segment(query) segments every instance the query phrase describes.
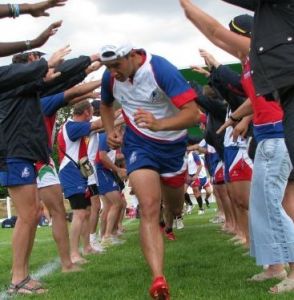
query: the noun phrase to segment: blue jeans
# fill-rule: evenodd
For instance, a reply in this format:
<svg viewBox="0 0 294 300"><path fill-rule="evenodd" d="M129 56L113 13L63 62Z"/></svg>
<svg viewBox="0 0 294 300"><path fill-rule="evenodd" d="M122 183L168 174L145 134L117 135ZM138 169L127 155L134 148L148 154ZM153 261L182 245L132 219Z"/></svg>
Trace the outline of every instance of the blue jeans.
<svg viewBox="0 0 294 300"><path fill-rule="evenodd" d="M282 202L289 174L292 169L292 165L290 159L284 140L280 138L274 139L267 139L260 142L257 147L254 163L249 205L250 246L250 254L256 258L257 265L274 264L294 262L294 224L291 218L287 215L282 206Z"/></svg>

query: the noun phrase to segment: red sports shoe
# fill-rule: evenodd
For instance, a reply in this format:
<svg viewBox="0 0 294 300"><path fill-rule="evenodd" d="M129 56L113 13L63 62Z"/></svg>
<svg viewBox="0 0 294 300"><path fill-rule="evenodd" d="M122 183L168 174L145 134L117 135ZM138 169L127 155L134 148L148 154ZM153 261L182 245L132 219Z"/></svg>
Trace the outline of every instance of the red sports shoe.
<svg viewBox="0 0 294 300"><path fill-rule="evenodd" d="M169 289L168 285L165 279L165 277L161 276L159 276L154 279L151 286L149 290L150 295L153 299L160 300L170 300Z"/></svg>
<svg viewBox="0 0 294 300"><path fill-rule="evenodd" d="M175 235L172 231L167 233L166 231L165 234L166 238L171 241L177 240L176 239Z"/></svg>

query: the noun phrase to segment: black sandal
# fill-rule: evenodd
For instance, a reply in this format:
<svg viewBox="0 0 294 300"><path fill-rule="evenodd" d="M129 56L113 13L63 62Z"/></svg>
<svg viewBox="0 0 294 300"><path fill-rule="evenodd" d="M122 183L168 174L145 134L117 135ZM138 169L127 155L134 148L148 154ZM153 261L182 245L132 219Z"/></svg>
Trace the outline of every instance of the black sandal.
<svg viewBox="0 0 294 300"><path fill-rule="evenodd" d="M27 277L17 284L15 284L11 283L7 291L7 293L8 295L21 294L25 295L30 294L42 294L47 292L49 290L44 289L41 284L39 284L34 287L32 287L28 286L28 284L32 279L29 274Z"/></svg>

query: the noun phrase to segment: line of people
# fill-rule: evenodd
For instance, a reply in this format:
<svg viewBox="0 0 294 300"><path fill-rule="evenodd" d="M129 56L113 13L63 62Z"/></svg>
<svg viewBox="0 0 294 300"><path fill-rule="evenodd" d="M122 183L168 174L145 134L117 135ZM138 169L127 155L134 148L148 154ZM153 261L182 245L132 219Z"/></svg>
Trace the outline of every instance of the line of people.
<svg viewBox="0 0 294 300"><path fill-rule="evenodd" d="M293 174L291 160L286 146L284 128L288 130L287 114L290 112L285 109L282 92L279 99L276 93L265 93L266 87L271 91L277 89L276 84L285 76L281 72L281 78L277 79L270 68L270 61L263 72L270 72L265 76L258 75L254 72L260 71L261 64L257 64L255 48L259 37L261 45L265 39L254 35L262 32L253 25L253 18L249 15L241 15L234 18L229 24L230 30L226 28L215 19L207 14L189 0L179 0L187 17L209 40L222 49L240 59L243 69L241 76L217 62L213 56L204 51L200 52L209 70L210 85L214 88L229 105L229 112L224 123L217 132L225 131L223 162L225 166L225 175L229 175L228 193L232 204L239 204L243 210L236 210L236 225L239 225L245 241L250 247L250 254L255 257L257 265L269 265L266 270L252 276L249 281L258 282L273 278L283 280L268 290L274 294L294 290L293 247L294 232L293 213L293 191L292 186ZM277 13L273 20L284 20L291 15L291 10L286 13L285 8L291 8L291 1L258 1L254 2L244 1L225 1L235 4L260 12L270 8L269 13L274 9ZM243 177L238 176L242 183L237 185L239 192L234 188L232 180L242 173ZM244 98L241 102L233 106L231 96ZM228 145L225 138L229 135L235 144ZM251 53L249 58L251 36L254 36ZM252 136L248 152L246 147L249 143L245 140ZM274 44L277 38L270 36L269 40ZM261 60L264 48L260 46L259 50ZM285 264L289 264L289 274L285 269ZM250 131L251 123L253 127L253 135ZM207 74L207 71L200 70L202 74ZM274 78L277 83L270 85ZM254 161L252 174L251 175L252 161ZM237 228L232 232L239 234ZM279 48L284 49L281 43ZM282 51L277 49L271 52ZM290 142L288 148L291 152ZM249 208L249 219L247 214Z"/></svg>
<svg viewBox="0 0 294 300"><path fill-rule="evenodd" d="M79 251L79 239L83 239L83 250L85 254L102 252L106 246L123 243L119 237L125 206L117 178L129 178L133 191L138 198L140 210L140 242L143 253L152 273L150 296L155 299L170 299L170 290L163 271L164 246L159 224L162 202L167 228L171 228L173 220L182 213L187 172L186 149L188 128L202 121L202 109L206 115L205 144L200 145L206 156L219 208L225 217L224 229L234 234L239 242L250 248L250 253L260 265L269 265L269 269L251 277L250 281L261 281L272 278L283 279L280 283L270 288L271 294L294 290L293 211L293 176L291 160L291 121L289 117L292 90L288 79L283 86L266 58L264 62L270 73L269 79L255 74L264 72L259 63L255 51L259 41L255 34L261 34L249 15L238 16L231 21L229 30L188 0L179 0L187 17L206 37L219 47L240 59L243 69L242 77L221 64L210 54L201 49L200 53L208 69L194 68L209 79L209 86L202 88L195 82L188 83L176 68L164 58L134 47L128 42L107 44L102 47L99 54L64 60L71 48L65 47L57 51L46 61L38 51L15 56L13 65L0 67L0 184L7 186L16 208L18 217L12 240L13 254L12 280L8 293L45 293L42 284L29 276L29 259L33 245L40 209L39 199L43 200L52 216L53 235L57 244L63 271L80 271L79 265L88 262ZM66 5L66 0L49 0L32 5L0 5L0 17L17 17L25 12L34 16L47 15L47 8ZM0 44L0 55L8 55L42 45L55 33L63 22L54 23L35 40ZM57 109L73 103L73 116L62 125L57 137L60 167L58 176L51 157ZM280 17L272 16L276 22L291 14L292 2L286 0L281 3L274 1L261 1L244 7L257 11L256 24L264 11L278 10ZM92 92L101 85L100 119L92 119L93 109L87 98L97 97ZM62 200L62 189L73 210L73 218L69 240ZM99 69L102 65L106 67L101 80L79 85L89 73ZM102 195L103 210L101 216L101 245L97 239L96 234L100 205L99 195ZM126 165L116 165L113 151L120 148ZM114 100L120 102L123 121L114 113ZM263 55L267 40L261 39L258 54ZM189 172L193 180L199 172L194 166ZM269 93L275 90L279 90L282 106L275 99L278 93ZM249 59L251 36L255 47ZM289 275L284 268L285 262L290 264ZM249 1L225 1L237 4ZM285 29L293 25L279 23ZM286 36L287 44L292 42L291 36ZM273 48L279 48L275 36ZM104 126L105 134L96 134ZM280 51L289 53L287 45ZM277 85L270 85L273 79L277 80ZM286 148L284 130L290 154ZM191 161L199 161L192 154ZM119 126L122 122L126 124L125 129Z"/></svg>

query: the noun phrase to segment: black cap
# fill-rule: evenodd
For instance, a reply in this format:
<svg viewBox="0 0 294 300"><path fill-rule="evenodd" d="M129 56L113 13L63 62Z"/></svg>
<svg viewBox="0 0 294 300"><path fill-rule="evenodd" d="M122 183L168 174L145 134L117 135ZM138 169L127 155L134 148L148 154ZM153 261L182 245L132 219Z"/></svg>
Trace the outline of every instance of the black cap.
<svg viewBox="0 0 294 300"><path fill-rule="evenodd" d="M238 34L243 35L247 37L251 37L251 35L253 27L253 17L247 14L243 14L243 15L236 16L229 24L230 30Z"/></svg>

